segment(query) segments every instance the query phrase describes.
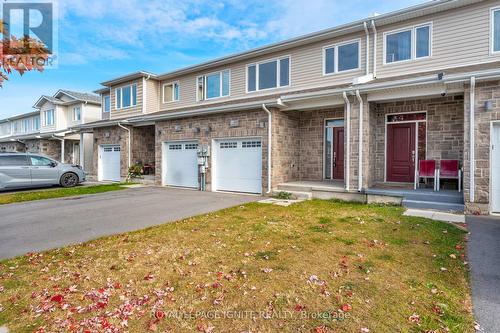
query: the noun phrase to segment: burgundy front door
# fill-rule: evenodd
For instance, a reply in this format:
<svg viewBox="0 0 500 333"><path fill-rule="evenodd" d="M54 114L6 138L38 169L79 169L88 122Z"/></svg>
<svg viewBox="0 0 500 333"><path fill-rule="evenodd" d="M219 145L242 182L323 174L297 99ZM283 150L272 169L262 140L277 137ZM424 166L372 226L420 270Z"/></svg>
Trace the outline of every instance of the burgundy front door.
<svg viewBox="0 0 500 333"><path fill-rule="evenodd" d="M416 138L415 131L416 123L401 123L399 124L389 124L387 127L387 181L392 182L414 182L415 164L415 156Z"/></svg>
<svg viewBox="0 0 500 333"><path fill-rule="evenodd" d="M333 145L333 157L334 161L333 168L333 179L344 179L344 127L333 127L333 138L334 136Z"/></svg>

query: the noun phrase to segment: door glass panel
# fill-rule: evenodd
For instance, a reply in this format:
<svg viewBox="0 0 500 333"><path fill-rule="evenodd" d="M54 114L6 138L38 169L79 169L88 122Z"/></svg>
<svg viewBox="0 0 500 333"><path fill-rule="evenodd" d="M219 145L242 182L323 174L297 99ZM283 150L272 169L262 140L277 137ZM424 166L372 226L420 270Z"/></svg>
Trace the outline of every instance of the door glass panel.
<svg viewBox="0 0 500 333"><path fill-rule="evenodd" d="M425 160L426 158L426 123L424 122L419 122L418 125L418 160Z"/></svg>
<svg viewBox="0 0 500 333"><path fill-rule="evenodd" d="M324 174L325 179L331 179L332 177L332 158L333 136L333 128L328 126L325 130L325 176Z"/></svg>
<svg viewBox="0 0 500 333"><path fill-rule="evenodd" d="M332 120L327 120L326 122L326 126L329 127L344 127L344 120L342 119L336 119Z"/></svg>

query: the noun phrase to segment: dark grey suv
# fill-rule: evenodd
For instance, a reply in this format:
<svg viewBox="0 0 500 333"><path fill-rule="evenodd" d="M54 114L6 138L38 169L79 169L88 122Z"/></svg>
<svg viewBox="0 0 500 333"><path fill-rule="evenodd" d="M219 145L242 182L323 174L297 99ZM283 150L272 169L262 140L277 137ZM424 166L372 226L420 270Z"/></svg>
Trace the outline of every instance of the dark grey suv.
<svg viewBox="0 0 500 333"><path fill-rule="evenodd" d="M0 190L34 187L40 187L58 185L65 187L73 187L85 181L85 174L81 167L76 165L60 163L48 157L39 154L21 153L9 153L2 152L0 155Z"/></svg>

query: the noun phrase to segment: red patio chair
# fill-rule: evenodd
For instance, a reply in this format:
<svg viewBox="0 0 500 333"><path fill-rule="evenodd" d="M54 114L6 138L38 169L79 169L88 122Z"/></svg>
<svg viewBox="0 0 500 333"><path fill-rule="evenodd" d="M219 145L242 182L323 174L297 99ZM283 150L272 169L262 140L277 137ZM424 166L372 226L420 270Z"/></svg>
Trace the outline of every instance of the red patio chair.
<svg viewBox="0 0 500 333"><path fill-rule="evenodd" d="M458 191L461 192L461 176L462 172L459 166L459 161L457 160L441 160L440 165L440 167L438 175L438 191L440 187L440 180L443 179L457 179L458 181Z"/></svg>
<svg viewBox="0 0 500 333"><path fill-rule="evenodd" d="M434 183L434 189L436 192L437 188L437 176L436 161L434 160L420 160L418 170L415 171L416 174L414 188L415 190L419 187L420 183L420 178L429 179L433 179Z"/></svg>

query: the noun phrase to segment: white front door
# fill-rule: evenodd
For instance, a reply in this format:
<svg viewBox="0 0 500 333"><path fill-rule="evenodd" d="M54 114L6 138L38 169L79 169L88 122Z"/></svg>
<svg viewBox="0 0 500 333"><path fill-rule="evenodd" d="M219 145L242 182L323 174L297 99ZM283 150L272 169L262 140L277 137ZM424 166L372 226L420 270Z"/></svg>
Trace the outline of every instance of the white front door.
<svg viewBox="0 0 500 333"><path fill-rule="evenodd" d="M163 148L164 160L163 173L164 184L168 186L173 186L193 188L198 188L198 170L197 157L198 143L195 141L187 141L183 142L165 142Z"/></svg>
<svg viewBox="0 0 500 333"><path fill-rule="evenodd" d="M214 176L215 190L222 191L253 193L262 193L262 146L260 138L247 138L243 139L234 139L214 140L214 146L215 174Z"/></svg>
<svg viewBox="0 0 500 333"><path fill-rule="evenodd" d="M103 145L99 147L98 170L98 181L121 181L120 172L120 150L121 150L119 145Z"/></svg>
<svg viewBox="0 0 500 333"><path fill-rule="evenodd" d="M500 124L497 123L493 125L491 140L491 185L492 189L491 198L491 211L495 213L500 213Z"/></svg>

